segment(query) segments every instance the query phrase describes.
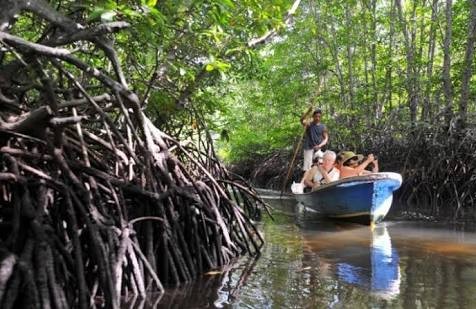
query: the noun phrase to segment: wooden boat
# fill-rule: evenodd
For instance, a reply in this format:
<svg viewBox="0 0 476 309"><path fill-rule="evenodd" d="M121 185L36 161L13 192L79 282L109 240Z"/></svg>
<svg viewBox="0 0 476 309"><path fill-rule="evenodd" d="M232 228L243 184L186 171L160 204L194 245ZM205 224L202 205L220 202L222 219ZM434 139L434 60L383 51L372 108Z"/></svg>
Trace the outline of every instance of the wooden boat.
<svg viewBox="0 0 476 309"><path fill-rule="evenodd" d="M295 199L306 207L310 208L329 218L340 219L366 224L376 223L382 220L386 215L391 207L393 196L393 192L399 188L402 182L402 178L400 174L391 172L384 172L380 173L374 173L366 175L346 178L318 187L315 191L307 193L294 193Z"/></svg>

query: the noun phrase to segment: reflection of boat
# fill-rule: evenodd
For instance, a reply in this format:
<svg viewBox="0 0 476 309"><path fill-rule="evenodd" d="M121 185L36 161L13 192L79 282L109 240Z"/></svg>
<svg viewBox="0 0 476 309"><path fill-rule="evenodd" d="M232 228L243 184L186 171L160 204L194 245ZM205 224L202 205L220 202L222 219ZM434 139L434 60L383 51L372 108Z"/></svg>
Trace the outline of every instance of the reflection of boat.
<svg viewBox="0 0 476 309"><path fill-rule="evenodd" d="M372 267L371 286L371 291L376 294L383 296L394 296L399 294L400 280L399 257L396 248L392 248L391 239L385 226L374 229L371 248L371 263Z"/></svg>
<svg viewBox="0 0 476 309"><path fill-rule="evenodd" d="M375 223L380 221L385 217L391 206L394 191L400 187L402 180L401 175L397 173L387 172L383 173L374 173L366 175L346 178L318 187L315 191L307 193L294 193L295 198L305 206L317 211L326 216L332 218L343 219L366 224Z"/></svg>
<svg viewBox="0 0 476 309"><path fill-rule="evenodd" d="M334 273L338 280L370 291L372 294L382 298L389 299L394 297L400 293L400 279L399 256L396 248L392 247L391 239L385 225L379 225L374 228L370 236L368 229L359 228L336 232L328 232L316 234L312 236L306 237L306 243L308 247L320 257L320 269L325 271L329 276L329 272Z"/></svg>
<svg viewBox="0 0 476 309"><path fill-rule="evenodd" d="M385 226L375 228L372 234L372 240L369 254L364 254L360 256L354 256L352 260L348 258L341 262L337 263L336 268L337 274L340 279L345 282L358 285L369 289L372 294L385 298L391 298L399 294L400 280L399 258L397 250L392 247L390 237Z"/></svg>

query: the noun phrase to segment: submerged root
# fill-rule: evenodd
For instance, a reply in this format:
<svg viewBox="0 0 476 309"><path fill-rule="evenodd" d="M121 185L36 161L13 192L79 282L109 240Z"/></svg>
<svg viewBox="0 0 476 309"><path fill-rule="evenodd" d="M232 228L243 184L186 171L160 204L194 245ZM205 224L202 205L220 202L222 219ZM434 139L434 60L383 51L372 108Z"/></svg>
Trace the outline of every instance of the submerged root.
<svg viewBox="0 0 476 309"><path fill-rule="evenodd" d="M0 31L1 45L8 50L9 57L0 57L0 70L16 66L24 86L16 87L0 83L0 94L12 99L0 106L0 308L32 307L87 308L99 301L107 307L119 308L121 296L133 294L143 296L150 291L162 292L164 283L174 285L192 280L208 269L224 265L240 254L257 255L264 242L248 216L256 214L262 203L253 190L239 179L234 178L217 160L213 151L202 147L211 141L207 140L200 145L184 144L157 128L142 111L138 97L128 89L112 48L102 37L103 31L115 31L126 26L122 24L87 33L65 30L62 37L48 36L48 45L28 41ZM98 70L59 46L86 39L96 48L107 50L106 55L114 69L116 78ZM60 27L71 30L75 24L48 7L48 13L42 17Z"/></svg>

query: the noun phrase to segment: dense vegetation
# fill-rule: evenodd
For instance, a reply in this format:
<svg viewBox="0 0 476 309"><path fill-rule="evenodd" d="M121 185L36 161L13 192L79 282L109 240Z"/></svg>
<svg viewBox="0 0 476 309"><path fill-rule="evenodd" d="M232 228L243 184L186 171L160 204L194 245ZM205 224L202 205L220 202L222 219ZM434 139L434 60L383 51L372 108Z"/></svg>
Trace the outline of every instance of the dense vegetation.
<svg viewBox="0 0 476 309"><path fill-rule="evenodd" d="M204 2L200 1L141 1L137 3L116 1L0 1L0 171L0 308L85 308L99 306L119 308L124 296L145 297L147 291L163 292L163 285L191 281L208 269L223 266L241 254L257 255L263 241L250 218L259 215L258 207L264 205L245 182L229 173L217 159L203 115L215 105L207 99L207 88L216 83L232 61L239 65L251 39L272 28L283 16L279 5L270 6L271 14L260 15L269 8L253 1L236 5L229 1Z"/></svg>
<svg viewBox="0 0 476 309"><path fill-rule="evenodd" d="M298 119L309 106L321 106L331 137L329 148L377 153L383 169L401 171L406 181L400 195L402 201L424 206L434 214L449 213L454 219L474 213L476 160L474 56L476 33L476 1L346 1L224 0L138 1L0 0L0 307L30 306L58 307L87 307L97 300L116 309L126 291L144 295L149 286L161 290L161 283L174 284L191 280L206 269L223 265L241 253L257 253L262 241L248 217L256 214L257 201L252 189L221 165L214 151L246 177L264 175L279 188L302 132Z"/></svg>
<svg viewBox="0 0 476 309"><path fill-rule="evenodd" d="M303 2L292 26L281 33L280 37L261 49L254 70L237 81L233 80L227 88L231 91L227 97L226 130L229 141L222 143L221 154L249 177L257 177L258 184L280 188L289 163L303 133L298 119L309 106L321 107L324 112L323 118L330 131L330 149L337 150L349 149L365 153L373 152L378 155L383 169L402 172L405 182L400 194L401 201L430 210L435 215L445 214L455 218L464 215L474 215L476 193L473 188L476 171L474 156L476 144L475 130L476 86L474 75L474 47L476 31L476 1L386 1L366 0L362 1Z"/></svg>

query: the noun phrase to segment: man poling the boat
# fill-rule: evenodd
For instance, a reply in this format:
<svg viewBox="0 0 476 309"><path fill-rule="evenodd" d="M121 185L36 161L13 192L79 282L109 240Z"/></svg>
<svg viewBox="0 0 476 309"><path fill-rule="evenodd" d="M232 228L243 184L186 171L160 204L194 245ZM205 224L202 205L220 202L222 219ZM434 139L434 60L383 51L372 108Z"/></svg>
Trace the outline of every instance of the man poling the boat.
<svg viewBox="0 0 476 309"><path fill-rule="evenodd" d="M326 126L321 122L322 110L320 109L315 109L312 115L312 119L306 119L306 118L310 111L301 117L301 122L306 128L303 150L303 170L306 171L311 168L312 161L315 152L322 157L323 155L322 149L323 150L328 141L328 131Z"/></svg>

